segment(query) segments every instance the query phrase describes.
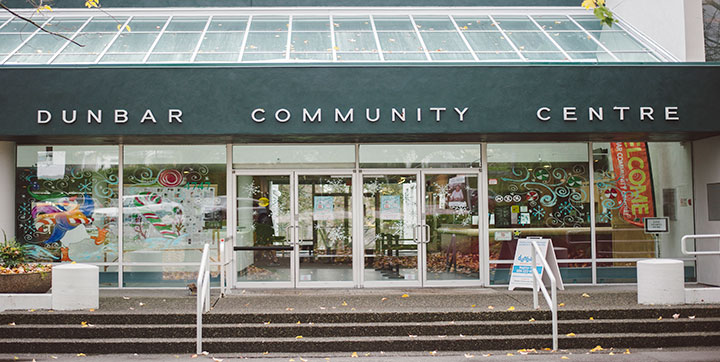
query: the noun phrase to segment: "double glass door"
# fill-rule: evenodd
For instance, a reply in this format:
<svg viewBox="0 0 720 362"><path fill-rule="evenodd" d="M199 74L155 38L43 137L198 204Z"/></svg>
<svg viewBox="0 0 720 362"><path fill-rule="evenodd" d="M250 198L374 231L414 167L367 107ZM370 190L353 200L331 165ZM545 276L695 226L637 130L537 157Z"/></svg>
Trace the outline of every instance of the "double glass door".
<svg viewBox="0 0 720 362"><path fill-rule="evenodd" d="M299 287L306 285L353 287L353 249L352 174L335 173L329 174L304 174L296 172L266 173L254 173L236 172L236 199L234 262L238 286Z"/></svg>
<svg viewBox="0 0 720 362"><path fill-rule="evenodd" d="M363 285L368 286L416 286L476 284L480 282L479 270L480 264L478 214L478 172L460 172L455 173L405 172L364 173L362 178L363 228Z"/></svg>
<svg viewBox="0 0 720 362"><path fill-rule="evenodd" d="M456 172L403 171L325 172L235 172L236 194L234 257L233 262L237 287L304 287L309 286L370 287L480 284L478 172L460 170Z"/></svg>

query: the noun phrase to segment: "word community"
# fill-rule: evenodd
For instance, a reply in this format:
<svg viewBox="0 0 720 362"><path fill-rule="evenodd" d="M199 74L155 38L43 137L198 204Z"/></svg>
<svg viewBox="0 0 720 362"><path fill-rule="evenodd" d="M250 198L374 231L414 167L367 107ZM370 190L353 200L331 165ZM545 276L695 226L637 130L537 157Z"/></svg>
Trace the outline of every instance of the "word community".
<svg viewBox="0 0 720 362"><path fill-rule="evenodd" d="M344 110L337 108L330 114L331 120L337 123L353 123L356 117L371 123L375 123L381 120L381 117L392 122L405 122L409 120L420 122L424 120L439 122L447 119L451 117L463 122L469 108L445 107L431 107L426 109L420 108L406 110L406 108L393 108L383 111L379 108L364 108L364 114L355 114L355 108L351 108ZM290 110L283 108L268 112L262 108L256 108L250 114L251 119L256 123L264 123L269 117L279 123L287 123L294 117ZM319 108L312 110L302 108L302 123L321 123L323 120L323 109Z"/></svg>

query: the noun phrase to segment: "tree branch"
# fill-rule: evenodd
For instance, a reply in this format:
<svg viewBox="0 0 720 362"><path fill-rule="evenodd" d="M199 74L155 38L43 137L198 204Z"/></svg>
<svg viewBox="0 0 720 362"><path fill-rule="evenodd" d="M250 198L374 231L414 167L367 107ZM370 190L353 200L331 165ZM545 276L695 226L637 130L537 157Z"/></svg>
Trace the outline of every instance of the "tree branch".
<svg viewBox="0 0 720 362"><path fill-rule="evenodd" d="M77 42L59 33L53 32L46 29L40 25L35 22L31 19L24 17L13 11L6 6L0 1L0 7L2 8L14 16L18 18L31 24L44 32L64 39L80 47L84 47L84 45Z"/></svg>

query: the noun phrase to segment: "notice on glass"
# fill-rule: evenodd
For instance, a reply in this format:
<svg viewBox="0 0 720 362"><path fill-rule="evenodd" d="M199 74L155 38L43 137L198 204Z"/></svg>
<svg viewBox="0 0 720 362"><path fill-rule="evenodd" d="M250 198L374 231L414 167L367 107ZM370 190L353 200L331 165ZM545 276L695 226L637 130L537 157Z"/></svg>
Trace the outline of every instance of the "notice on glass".
<svg viewBox="0 0 720 362"><path fill-rule="evenodd" d="M380 218L384 220L402 220L401 204L401 200L399 195L381 195L380 212Z"/></svg>
<svg viewBox="0 0 720 362"><path fill-rule="evenodd" d="M313 220L333 220L334 218L333 212L334 208L334 197L330 196L315 196L314 201Z"/></svg>
<svg viewBox="0 0 720 362"><path fill-rule="evenodd" d="M38 151L37 168L37 175L39 179L44 179L53 180L62 179L64 176L66 155L64 151Z"/></svg>

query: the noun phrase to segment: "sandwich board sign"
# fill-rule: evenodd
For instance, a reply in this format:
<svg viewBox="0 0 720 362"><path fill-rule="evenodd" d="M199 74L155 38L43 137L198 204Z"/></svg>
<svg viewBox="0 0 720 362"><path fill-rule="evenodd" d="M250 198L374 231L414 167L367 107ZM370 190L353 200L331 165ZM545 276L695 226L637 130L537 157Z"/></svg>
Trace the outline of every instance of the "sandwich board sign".
<svg viewBox="0 0 720 362"><path fill-rule="evenodd" d="M551 270L545 271L539 258L536 258L536 267L543 283L549 283L549 278L546 273L552 273L556 280L556 285L559 290L564 290L564 287L555 255L551 239L538 237L527 237L529 238L519 239L516 250L509 287L509 291L518 288L533 288L532 259L533 247L530 240L536 241Z"/></svg>

